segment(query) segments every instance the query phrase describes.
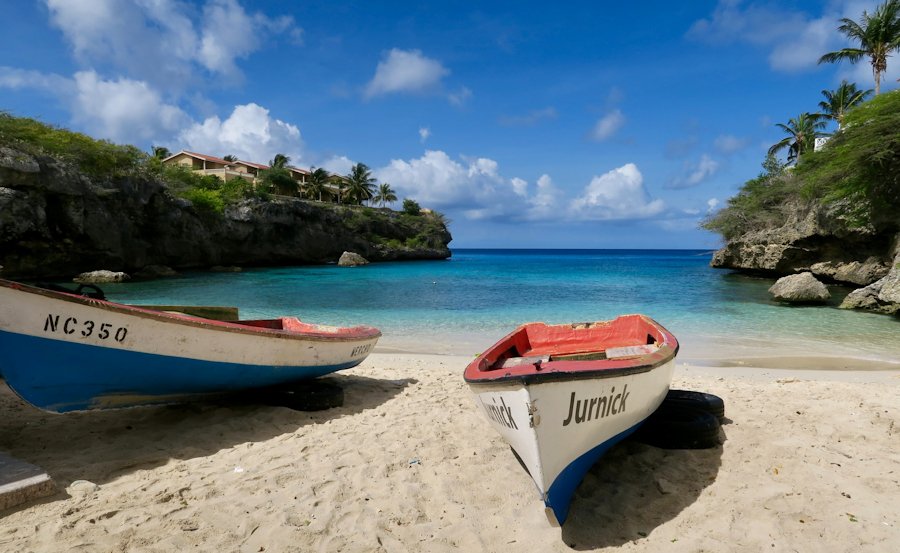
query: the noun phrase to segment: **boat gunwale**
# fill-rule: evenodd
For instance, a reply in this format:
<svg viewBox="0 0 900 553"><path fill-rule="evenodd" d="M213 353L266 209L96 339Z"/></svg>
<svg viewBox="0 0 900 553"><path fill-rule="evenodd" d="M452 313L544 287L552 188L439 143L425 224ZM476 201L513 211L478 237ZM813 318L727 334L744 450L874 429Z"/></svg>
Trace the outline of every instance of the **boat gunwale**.
<svg viewBox="0 0 900 553"><path fill-rule="evenodd" d="M476 358L464 371L464 380L471 386L509 385L516 382L526 385L552 382L591 379L605 379L649 372L674 360L679 350L680 346L676 338L660 324L651 318L644 315L636 315L659 331L665 339L655 352L626 359L609 359L580 361L574 360L563 360L543 362L539 370L532 364L528 370L508 371L497 369L487 371L479 369L482 360L495 349L532 323L523 324L501 339ZM624 315L610 321L597 321L609 323L628 315Z"/></svg>
<svg viewBox="0 0 900 553"><path fill-rule="evenodd" d="M219 321L183 314L160 311L68 293L59 292L4 279L0 279L0 286L19 292L38 295L52 299L78 304L88 307L130 316L203 329L221 331L272 338L329 342L351 342L381 338L382 334L377 328L368 326L342 327L331 326L334 328L349 330L343 334L311 331L296 331L250 326L238 322ZM280 318L274 319L253 319L253 321L262 320L279 320ZM314 325L316 323L306 323L302 324Z"/></svg>

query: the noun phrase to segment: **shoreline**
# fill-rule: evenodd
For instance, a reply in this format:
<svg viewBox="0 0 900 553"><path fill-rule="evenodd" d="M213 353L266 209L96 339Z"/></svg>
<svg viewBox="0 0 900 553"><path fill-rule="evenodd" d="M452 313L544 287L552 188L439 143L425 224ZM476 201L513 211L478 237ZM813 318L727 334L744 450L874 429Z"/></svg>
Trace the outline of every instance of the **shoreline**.
<svg viewBox="0 0 900 553"><path fill-rule="evenodd" d="M703 365L679 358L672 387L718 394L727 404L721 447L708 450L663 450L630 441L616 446L592 468L576 492L569 521L561 529L548 526L532 482L477 410L461 374L471 355L375 352L359 367L326 377L340 383L346 396L343 408L304 413L285 408L221 403L177 405L53 415L28 407L4 386L0 390L0 449L44 469L57 482L58 494L0 513L0 550L268 551L451 551L558 552L615 550L633 552L759 551L882 552L900 541L900 515L895 508L900 476L900 370L817 370L789 358L792 368Z"/></svg>

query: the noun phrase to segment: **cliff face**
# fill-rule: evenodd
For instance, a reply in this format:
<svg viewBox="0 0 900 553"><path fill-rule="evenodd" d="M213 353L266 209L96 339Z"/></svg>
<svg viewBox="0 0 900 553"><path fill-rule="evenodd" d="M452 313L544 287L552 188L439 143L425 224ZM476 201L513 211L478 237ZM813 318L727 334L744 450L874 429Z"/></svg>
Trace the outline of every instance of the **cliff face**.
<svg viewBox="0 0 900 553"><path fill-rule="evenodd" d="M872 228L849 229L838 219L838 208L827 208L815 203L807 204L796 202L783 205L783 224L775 228L757 229L731 240L713 255L711 266L771 276L780 276L809 271L822 280L850 285L867 287L881 283L874 294L868 293L865 300L845 302L844 307L859 308L888 313L900 313L900 302L893 299L896 294L900 300L900 289L895 290L894 284L900 279L900 236L895 229L877 231ZM851 295L862 299L864 287Z"/></svg>
<svg viewBox="0 0 900 553"><path fill-rule="evenodd" d="M163 182L149 178L132 177L103 181L91 179L54 158L33 156L0 146L0 275L7 278L71 277L75 273L101 268L132 273L150 265L164 265L179 269L208 267L215 265L268 265L336 262L343 251L354 251L372 260L449 258L451 236L444 224L433 215L407 216L393 211L315 203L287 197L276 197L271 200L246 200L226 208L223 214L198 211L190 202L173 196Z"/></svg>

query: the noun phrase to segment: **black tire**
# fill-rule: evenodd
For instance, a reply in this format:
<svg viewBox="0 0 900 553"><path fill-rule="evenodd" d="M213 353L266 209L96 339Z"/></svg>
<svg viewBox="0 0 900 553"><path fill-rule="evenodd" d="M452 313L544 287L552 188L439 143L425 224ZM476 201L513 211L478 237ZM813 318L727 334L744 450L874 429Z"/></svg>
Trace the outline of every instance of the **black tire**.
<svg viewBox="0 0 900 553"><path fill-rule="evenodd" d="M300 411L319 411L342 406L344 402L344 392L342 387L331 381L314 379L307 382L295 383L288 385L262 389L253 391L247 399L253 403L265 405L286 407Z"/></svg>
<svg viewBox="0 0 900 553"><path fill-rule="evenodd" d="M669 390L663 404L691 407L705 411L715 416L721 424L725 419L725 407L723 399L715 395L702 392L687 390Z"/></svg>
<svg viewBox="0 0 900 553"><path fill-rule="evenodd" d="M720 424L716 416L703 410L693 407L664 402L657 411L650 415L634 435L634 440L663 449L707 449L719 446L719 434Z"/></svg>

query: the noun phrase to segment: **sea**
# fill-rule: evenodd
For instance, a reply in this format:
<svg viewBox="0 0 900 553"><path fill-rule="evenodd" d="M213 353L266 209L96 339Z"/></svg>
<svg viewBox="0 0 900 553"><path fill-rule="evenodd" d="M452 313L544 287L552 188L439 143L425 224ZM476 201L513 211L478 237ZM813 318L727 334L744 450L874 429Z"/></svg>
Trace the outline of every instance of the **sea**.
<svg viewBox="0 0 900 553"><path fill-rule="evenodd" d="M678 337L682 347L681 359L754 359L779 356L834 357L900 362L900 320L890 316L838 309L839 302L852 288L831 285L832 300L825 305L793 307L774 302L767 291L775 279L753 277L710 267L711 250L455 249L448 260L374 263L352 268L330 265L248 268L238 272L186 272L177 277L102 286L111 301L136 304L230 305L239 307L242 318L266 318L290 315L309 322L343 326L368 325L377 327L384 333L376 350L475 355L524 322L566 323L612 319L621 314L643 313L658 321Z"/></svg>

